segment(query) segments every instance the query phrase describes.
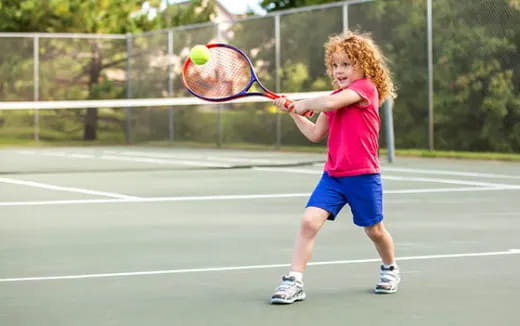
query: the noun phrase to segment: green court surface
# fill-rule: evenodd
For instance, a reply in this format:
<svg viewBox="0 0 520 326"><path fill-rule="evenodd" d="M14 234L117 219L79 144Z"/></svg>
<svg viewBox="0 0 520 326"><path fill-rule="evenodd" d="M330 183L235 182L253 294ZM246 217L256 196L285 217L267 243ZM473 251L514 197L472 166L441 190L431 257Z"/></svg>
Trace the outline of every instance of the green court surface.
<svg viewBox="0 0 520 326"><path fill-rule="evenodd" d="M292 305L274 306L269 304L270 296L288 268L294 239L307 198L321 175L325 154L139 147L86 147L82 148L16 148L0 149L0 325L382 325L520 325L518 305L520 258L520 164L510 162L399 158L392 165L382 161L385 193L385 222L395 241L402 278L400 291L392 295L374 295L372 291L378 276L378 255L363 230L354 226L349 208L344 208L335 222L327 222L318 237L312 261L305 274L306 300Z"/></svg>

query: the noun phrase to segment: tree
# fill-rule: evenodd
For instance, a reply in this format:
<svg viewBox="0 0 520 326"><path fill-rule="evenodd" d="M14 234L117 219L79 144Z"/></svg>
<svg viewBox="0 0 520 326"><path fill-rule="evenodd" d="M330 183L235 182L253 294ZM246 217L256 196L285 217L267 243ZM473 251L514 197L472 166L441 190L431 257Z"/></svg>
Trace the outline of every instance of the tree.
<svg viewBox="0 0 520 326"><path fill-rule="evenodd" d="M136 33L164 27L172 27L179 24L193 23L208 20L213 1L190 1L183 9L177 10L180 5L172 5L165 10L163 15L157 15L162 5L162 0L55 0L51 1L31 0L3 0L0 4L0 32L43 32L66 33L113 34ZM89 99L118 97L124 95L124 85L119 81L111 79L109 72L123 71L127 59L125 41L94 39L83 40L63 39L42 39L40 46L41 69L48 72L42 73L43 79L41 85L40 99ZM89 107L84 118L84 140L95 140L98 126L98 109ZM33 58L26 56L15 59L19 68L13 69L11 59L8 67L4 67L5 60L0 65L0 69L4 68L8 71L22 70L27 76L27 63ZM200 7L204 8L199 15L192 15ZM0 84L0 92L9 87ZM30 43L24 47L31 47ZM22 91L26 91L27 83L25 87Z"/></svg>
<svg viewBox="0 0 520 326"><path fill-rule="evenodd" d="M437 149L457 150L519 152L520 148L520 63L518 57L520 38L520 29L516 28L520 21L520 0L484 0L472 1L438 0L433 2L433 19L434 109L435 142ZM394 112L397 146L407 148L428 147L428 114L426 6L426 0L384 0L349 5L349 28L371 33L389 59L398 91ZM271 11L331 1L282 0L272 1L263 0L262 5L266 10ZM314 33L316 28L301 28L307 33ZM305 43L299 42L300 46L305 47Z"/></svg>
<svg viewBox="0 0 520 326"><path fill-rule="evenodd" d="M1 3L0 12L0 30L8 32L47 32L100 34L105 33L121 33L136 32L149 29L157 26L156 21L148 18L142 7L145 2L152 6L160 5L158 0L147 1L143 0L58 0L50 1L28 0L6 0ZM73 56L89 58L89 63L85 67L73 69L76 74L71 80L86 80L86 98L96 98L103 95L99 93L99 85L104 78L103 70L118 64L126 59L120 57L108 62L103 53L103 41L96 39L88 41L88 48L83 47L81 53L76 52ZM98 114L97 109L91 108L87 110L84 122L84 140L96 140ZM51 58L52 54L68 46L62 42L51 40L47 43L43 54L40 50L41 59ZM48 96L52 98L52 94L41 94Z"/></svg>
<svg viewBox="0 0 520 326"><path fill-rule="evenodd" d="M161 26L166 27L170 27L201 23L209 21L215 10L215 0L194 0L190 1L187 1L181 4L174 5L170 5L160 13Z"/></svg>
<svg viewBox="0 0 520 326"><path fill-rule="evenodd" d="M518 60L518 46L520 39L520 30L513 26L518 26L520 19L520 2L516 0L482 0L469 3L462 1L447 0L442 3L434 2L434 44L435 75L436 141L441 148L457 149L474 151L485 150L508 152L520 152L520 64Z"/></svg>

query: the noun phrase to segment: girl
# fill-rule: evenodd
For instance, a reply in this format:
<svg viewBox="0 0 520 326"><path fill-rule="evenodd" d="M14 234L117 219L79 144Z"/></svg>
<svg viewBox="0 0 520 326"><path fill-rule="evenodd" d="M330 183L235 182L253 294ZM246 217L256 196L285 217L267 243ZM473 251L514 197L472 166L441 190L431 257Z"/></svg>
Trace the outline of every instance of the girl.
<svg viewBox="0 0 520 326"><path fill-rule="evenodd" d="M383 210L382 187L378 157L378 137L380 125L378 110L381 102L388 97L395 97L394 86L383 55L369 35L347 31L343 34L330 37L325 46L325 62L328 74L336 90L329 95L295 102L286 110L284 106L285 99L281 98L273 101L278 108L288 111L300 131L312 142L317 142L328 135L328 155L323 175L308 201L296 239L289 274L282 277L282 284L276 289L270 303L283 304L304 300L306 296L303 287L303 273L312 253L313 246L318 232L326 220L333 220L345 204L349 204L355 225L362 227L373 242L382 262L380 269L380 276L375 288L375 293L393 293L397 291L400 280L399 270L394 258L394 246L392 238L383 225ZM302 116L307 111L320 112L315 124Z"/></svg>

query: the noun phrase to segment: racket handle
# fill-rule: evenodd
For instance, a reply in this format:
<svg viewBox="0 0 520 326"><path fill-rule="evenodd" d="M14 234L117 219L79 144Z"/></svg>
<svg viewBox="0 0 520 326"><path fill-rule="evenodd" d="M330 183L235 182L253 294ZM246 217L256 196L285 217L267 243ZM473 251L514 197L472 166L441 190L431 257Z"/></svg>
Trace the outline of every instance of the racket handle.
<svg viewBox="0 0 520 326"><path fill-rule="evenodd" d="M307 111L305 112L304 112L303 116L310 118L313 117L315 112L313 111Z"/></svg>
<svg viewBox="0 0 520 326"><path fill-rule="evenodd" d="M314 115L314 111L307 111L302 114L302 116L304 116L310 118ZM286 99L284 105L288 110L289 108L289 106L295 101L289 100L291 99Z"/></svg>

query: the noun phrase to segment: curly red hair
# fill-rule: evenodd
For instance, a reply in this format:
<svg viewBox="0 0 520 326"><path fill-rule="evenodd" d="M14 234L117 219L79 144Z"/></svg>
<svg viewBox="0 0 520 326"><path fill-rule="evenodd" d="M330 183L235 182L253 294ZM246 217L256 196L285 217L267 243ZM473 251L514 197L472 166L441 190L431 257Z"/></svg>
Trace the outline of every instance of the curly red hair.
<svg viewBox="0 0 520 326"><path fill-rule="evenodd" d="M338 51L344 51L353 65L359 65L363 72L365 77L370 80L375 84L378 91L380 104L388 97L392 98L396 98L395 88L386 61L387 61L382 52L373 40L370 34L364 33L356 33L351 31L347 31L338 35L332 35L325 44L325 64L327 68L327 73L332 81L334 88L338 88L339 86L334 79L332 73L332 55Z"/></svg>

